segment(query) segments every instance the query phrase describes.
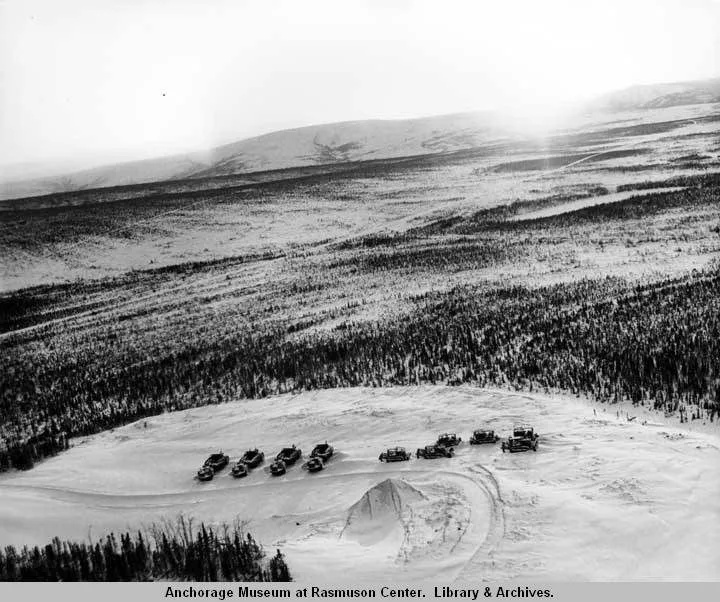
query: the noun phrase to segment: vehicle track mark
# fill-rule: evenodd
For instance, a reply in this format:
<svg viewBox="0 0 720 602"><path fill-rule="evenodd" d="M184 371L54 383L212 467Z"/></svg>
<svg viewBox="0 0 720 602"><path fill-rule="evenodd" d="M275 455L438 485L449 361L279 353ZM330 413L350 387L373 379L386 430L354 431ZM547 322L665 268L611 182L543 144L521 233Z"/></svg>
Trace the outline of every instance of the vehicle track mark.
<svg viewBox="0 0 720 602"><path fill-rule="evenodd" d="M476 577L474 573L467 576L466 572L481 554L488 557L492 557L506 536L506 521L505 504L498 481L492 472L480 464L468 467L471 472L478 475L482 475L482 479L475 481L484 491L486 496L490 503L490 516L491 522L486 539L476 547L473 553L460 569L455 577L454 581L467 581Z"/></svg>
<svg viewBox="0 0 720 602"><path fill-rule="evenodd" d="M180 491L157 493L117 493L90 491L45 485L18 484L6 482L0 484L0 491L17 492L21 494L39 495L57 502L89 506L104 510L115 511L125 509L165 509L180 505L190 506L238 495L258 489L281 488L291 483L306 482L304 477L294 475L290 478L269 479L254 483L238 483L234 486L225 486L213 489L199 487ZM448 470L417 470L410 466L408 469L366 471L313 475L312 483L327 483L342 480L377 478L378 482L388 478L420 479L430 477L435 479L440 475L455 481L459 481L473 488L485 499L490 512L490 525L487 532L480 534L481 541L471 550L469 559L462 561L459 575L483 551L491 554L502 538L504 526L502 501L496 498L499 489L492 473L486 469L470 469L476 477L460 472ZM471 494L468 500L468 511L466 524L450 547L449 554L455 554L459 545L463 542L472 528L477 525L475 519L478 503L477 499ZM404 537L398 552L398 559L408 552L402 547L411 540L412 526L403 521ZM466 488L465 496L469 495Z"/></svg>

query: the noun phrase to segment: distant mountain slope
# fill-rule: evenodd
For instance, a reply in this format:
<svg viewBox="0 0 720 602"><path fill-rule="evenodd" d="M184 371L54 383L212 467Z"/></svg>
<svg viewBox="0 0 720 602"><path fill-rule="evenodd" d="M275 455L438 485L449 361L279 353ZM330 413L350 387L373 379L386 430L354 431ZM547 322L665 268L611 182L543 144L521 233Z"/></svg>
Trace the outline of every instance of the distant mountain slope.
<svg viewBox="0 0 720 602"><path fill-rule="evenodd" d="M590 108L595 110L614 111L659 108L692 104L715 103L720 102L720 78L688 82L642 85L634 86L602 96L590 104Z"/></svg>
<svg viewBox="0 0 720 602"><path fill-rule="evenodd" d="M178 179L223 176L249 172L432 153L470 148L504 135L504 130L493 124L494 120L490 113L468 113L406 120L379 120L348 122L311 126L275 132L218 147L208 152L173 156L95 168L60 177L38 178L0 184L0 198L4 199L95 188Z"/></svg>
<svg viewBox="0 0 720 602"><path fill-rule="evenodd" d="M187 173L208 167L207 153L197 153L197 154L173 156L123 163L74 172L67 175L0 182L0 199L6 199L75 191L96 188L146 183L178 178Z"/></svg>
<svg viewBox="0 0 720 602"><path fill-rule="evenodd" d="M495 140L518 134L518 124L509 119L503 120L500 113L477 112L402 120L374 120L345 122L304 127L275 132L217 147L209 151L117 164L76 172L64 176L0 182L0 199L16 198L77 190L180 179L234 175L248 172L425 154L467 149ZM600 112L660 108L677 105L720 102L720 78L703 81L637 86L606 95L583 107L584 111Z"/></svg>
<svg viewBox="0 0 720 602"><path fill-rule="evenodd" d="M211 167L186 175L201 176L229 175L245 171L252 171L413 155L464 149L504 135L505 131L494 125L491 113L469 113L407 120L377 120L346 122L305 127L276 132L222 146L213 150L210 155Z"/></svg>

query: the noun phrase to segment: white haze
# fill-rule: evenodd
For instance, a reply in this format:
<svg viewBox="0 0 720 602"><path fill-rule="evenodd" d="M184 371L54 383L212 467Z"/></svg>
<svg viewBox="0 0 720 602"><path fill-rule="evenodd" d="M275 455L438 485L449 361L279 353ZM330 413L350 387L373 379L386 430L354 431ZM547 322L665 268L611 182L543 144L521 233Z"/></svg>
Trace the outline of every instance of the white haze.
<svg viewBox="0 0 720 602"><path fill-rule="evenodd" d="M526 112L538 105L578 100L633 84L706 78L718 73L720 50L720 4L716 0L490 1L312 1L69 0L0 0L0 165L50 163L74 167L196 150L282 128L346 120L398 118L494 108Z"/></svg>

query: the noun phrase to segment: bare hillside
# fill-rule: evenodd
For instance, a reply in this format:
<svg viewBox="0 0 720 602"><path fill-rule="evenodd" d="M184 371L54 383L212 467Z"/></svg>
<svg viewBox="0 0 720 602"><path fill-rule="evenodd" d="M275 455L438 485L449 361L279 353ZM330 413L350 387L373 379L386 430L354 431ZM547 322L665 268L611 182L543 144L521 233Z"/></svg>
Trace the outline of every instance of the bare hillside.
<svg viewBox="0 0 720 602"><path fill-rule="evenodd" d="M537 125L559 132L586 125L593 120L610 121L614 112L643 110L720 102L720 79L712 79L703 81L637 86L606 95L584 106L568 106L561 109L562 117L554 116L558 121L540 120L540 124L507 114L503 111L466 113L401 120L368 120L325 124L278 131L220 146L210 150L111 165L70 173L66 175L19 180L0 176L0 199L7 199L82 190L182 179L228 176L262 171L431 154L470 149L494 141L532 136Z"/></svg>

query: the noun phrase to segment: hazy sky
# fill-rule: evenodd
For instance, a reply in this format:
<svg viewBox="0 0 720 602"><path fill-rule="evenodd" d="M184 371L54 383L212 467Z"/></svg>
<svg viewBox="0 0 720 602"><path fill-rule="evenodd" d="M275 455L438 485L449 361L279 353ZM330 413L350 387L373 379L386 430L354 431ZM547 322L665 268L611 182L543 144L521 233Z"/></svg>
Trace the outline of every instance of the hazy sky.
<svg viewBox="0 0 720 602"><path fill-rule="evenodd" d="M95 163L198 149L281 128L351 119L408 117L498 107L510 104L572 100L635 84L709 77L720 73L720 2L716 0L503 0L499 1L319 0L0 0L0 164L79 158Z"/></svg>

